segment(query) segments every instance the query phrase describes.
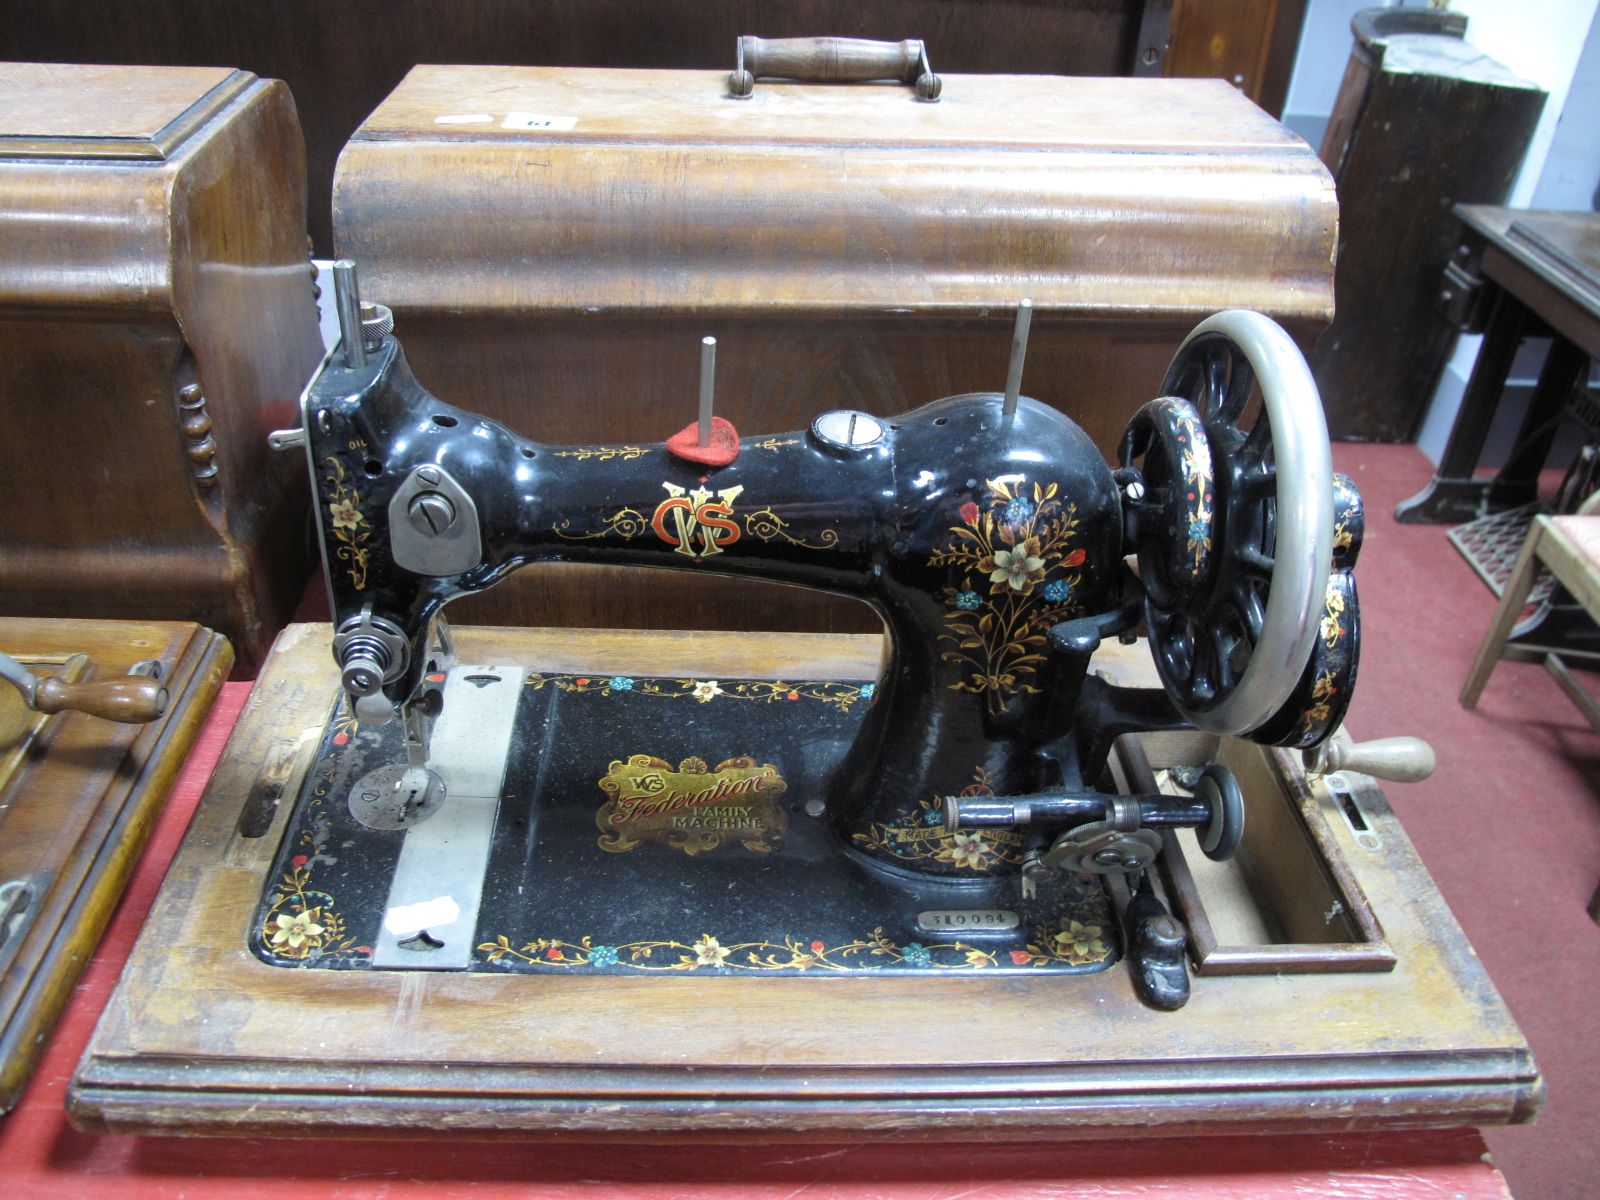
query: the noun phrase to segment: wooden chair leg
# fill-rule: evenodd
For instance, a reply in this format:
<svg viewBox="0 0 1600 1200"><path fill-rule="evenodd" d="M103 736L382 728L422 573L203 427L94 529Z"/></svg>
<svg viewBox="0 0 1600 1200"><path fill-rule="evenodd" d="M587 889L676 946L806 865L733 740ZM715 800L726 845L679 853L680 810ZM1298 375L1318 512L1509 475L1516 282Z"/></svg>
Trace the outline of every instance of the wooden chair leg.
<svg viewBox="0 0 1600 1200"><path fill-rule="evenodd" d="M1560 657L1552 652L1545 655L1543 662L1545 668L1574 704L1584 715L1596 732L1600 732L1600 706L1573 676Z"/></svg>
<svg viewBox="0 0 1600 1200"><path fill-rule="evenodd" d="M1460 703L1467 709L1474 708L1491 673L1502 654L1510 634L1525 606L1535 580L1539 563L1537 550L1544 533L1546 519L1539 515L1534 520L1506 584L1488 631L1479 649L1460 695Z"/></svg>

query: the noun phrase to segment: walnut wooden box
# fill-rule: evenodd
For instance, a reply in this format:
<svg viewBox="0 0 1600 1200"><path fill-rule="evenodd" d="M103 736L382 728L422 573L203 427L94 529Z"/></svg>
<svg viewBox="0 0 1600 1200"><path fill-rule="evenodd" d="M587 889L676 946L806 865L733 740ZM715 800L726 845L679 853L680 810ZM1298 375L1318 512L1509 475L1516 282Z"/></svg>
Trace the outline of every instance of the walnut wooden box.
<svg viewBox="0 0 1600 1200"><path fill-rule="evenodd" d="M247 949L246 934L338 684L326 625L286 629L244 712L75 1077L67 1102L75 1123L110 1131L233 1134L537 1135L625 1140L647 1137L845 1139L1023 1138L1469 1125L1530 1120L1544 1091L1529 1049L1375 784L1357 777L1369 838L1360 843L1328 795L1298 783L1247 796L1247 804L1312 804L1346 891L1371 904L1392 957L1359 970L1201 975L1180 1012L1160 1013L1137 1002L1123 964L1096 975L1054 978L821 978L541 976L419 971L300 970L266 965ZM458 629L463 661L514 662L542 671L868 679L878 674L879 637ZM1272 750L1262 758L1264 771L1293 771L1293 758ZM1105 658L1138 664L1144 646L1111 649Z"/></svg>
<svg viewBox="0 0 1600 1200"><path fill-rule="evenodd" d="M6 467L0 478L0 611L15 615L194 619L228 635L247 670L257 665L303 590L308 571L303 461L267 450L267 431L294 423L298 395L322 353L306 242L304 149L293 103L284 85L227 68L150 68L0 63L0 410L7 414Z"/></svg>
<svg viewBox="0 0 1600 1200"><path fill-rule="evenodd" d="M233 660L228 643L210 631L187 623L113 622L0 618L0 648L41 676L58 675L71 680L116 678L140 662L156 662L169 698L166 713L149 725L119 725L71 711L48 716L29 712L9 684L0 684L0 1114L11 1109L110 916Z"/></svg>
<svg viewBox="0 0 1600 1200"><path fill-rule="evenodd" d="M337 252L358 261L365 297L393 307L398 336L425 387L543 441L628 443L664 439L694 418L699 338L717 336L717 410L747 435L795 430L832 407L894 414L947 395L1004 389L1014 307L1025 296L1036 306L1023 391L1071 414L1110 456L1129 417L1156 392L1178 343L1200 319L1228 306L1263 310L1308 344L1332 317L1336 202L1330 176L1306 145L1221 81L948 75L938 103L919 102L905 86L759 83L748 100L729 97L726 72L419 66L363 124L342 152L333 187ZM772 585L623 576L600 567L532 571L459 607L458 621L627 627L878 628L852 603Z"/></svg>

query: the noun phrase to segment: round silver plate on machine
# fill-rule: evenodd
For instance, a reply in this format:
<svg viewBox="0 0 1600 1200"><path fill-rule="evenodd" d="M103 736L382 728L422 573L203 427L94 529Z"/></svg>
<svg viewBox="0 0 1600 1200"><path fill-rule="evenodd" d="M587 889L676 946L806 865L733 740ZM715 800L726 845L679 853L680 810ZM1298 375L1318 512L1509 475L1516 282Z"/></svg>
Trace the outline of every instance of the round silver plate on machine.
<svg viewBox="0 0 1600 1200"><path fill-rule="evenodd" d="M882 439L885 428L880 420L867 413L855 410L835 410L823 414L816 418L811 428L811 433L816 440L827 446L840 449L861 449L872 445Z"/></svg>
<svg viewBox="0 0 1600 1200"><path fill-rule="evenodd" d="M420 773L411 780L406 778L410 769L403 762L381 766L361 777L350 791L348 802L350 811L359 822L369 828L383 830L408 829L427 820L439 810L445 797L445 785L436 773L427 768L415 768Z"/></svg>

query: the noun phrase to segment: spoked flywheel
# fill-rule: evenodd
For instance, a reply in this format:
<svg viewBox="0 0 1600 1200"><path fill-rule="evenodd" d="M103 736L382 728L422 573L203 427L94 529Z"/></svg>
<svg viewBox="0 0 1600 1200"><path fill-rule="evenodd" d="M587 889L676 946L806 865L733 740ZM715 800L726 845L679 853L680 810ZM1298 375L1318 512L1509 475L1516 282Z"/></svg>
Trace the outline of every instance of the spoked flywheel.
<svg viewBox="0 0 1600 1200"><path fill-rule="evenodd" d="M1121 451L1129 539L1138 552L1148 633L1161 678L1180 714L1199 729L1303 746L1306 677L1328 662L1314 655L1330 600L1329 580L1334 548L1334 485L1327 434L1317 389L1298 347L1277 324L1259 313L1231 309L1201 323L1179 348L1157 399L1139 411L1124 436ZM1335 581L1351 585L1338 601L1350 615L1349 678L1338 678L1341 717L1354 671L1354 591L1347 570ZM1338 725L1316 721L1318 741ZM1251 416L1251 399L1259 382L1261 403Z"/></svg>

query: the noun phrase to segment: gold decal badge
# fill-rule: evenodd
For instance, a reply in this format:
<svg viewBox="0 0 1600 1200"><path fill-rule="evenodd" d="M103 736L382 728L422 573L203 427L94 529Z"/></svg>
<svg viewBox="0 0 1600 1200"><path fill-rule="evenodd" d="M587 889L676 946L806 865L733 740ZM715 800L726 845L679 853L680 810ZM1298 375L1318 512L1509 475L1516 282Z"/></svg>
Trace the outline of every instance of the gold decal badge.
<svg viewBox="0 0 1600 1200"><path fill-rule="evenodd" d="M733 518L733 503L743 490L742 484L717 491L713 501L713 491L702 487L691 490L665 481L668 497L659 503L652 517L651 528L661 540L674 546L676 553L698 558L720 553L739 539L741 532Z"/></svg>
<svg viewBox="0 0 1600 1200"><path fill-rule="evenodd" d="M663 759L637 754L624 761L614 760L598 785L610 797L596 813L600 849L616 853L631 851L648 840L694 856L733 842L756 852L771 852L780 844L788 826L788 814L778 799L788 788L775 766L744 757L726 760L711 771L700 758L687 758L675 768Z"/></svg>

